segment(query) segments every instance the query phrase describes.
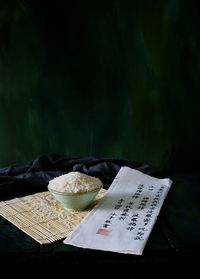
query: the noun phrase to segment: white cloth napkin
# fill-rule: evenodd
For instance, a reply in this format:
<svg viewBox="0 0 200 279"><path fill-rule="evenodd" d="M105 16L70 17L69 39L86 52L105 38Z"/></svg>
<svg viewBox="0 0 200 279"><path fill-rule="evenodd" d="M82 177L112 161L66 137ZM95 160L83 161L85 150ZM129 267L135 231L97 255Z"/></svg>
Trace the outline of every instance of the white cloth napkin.
<svg viewBox="0 0 200 279"><path fill-rule="evenodd" d="M122 167L115 178L107 193L102 199L68 237L64 241L64 243L84 248L96 249L100 250L141 255L161 208L165 198L170 188L172 182L169 178L160 179L144 174L137 170L132 169L128 167Z"/></svg>

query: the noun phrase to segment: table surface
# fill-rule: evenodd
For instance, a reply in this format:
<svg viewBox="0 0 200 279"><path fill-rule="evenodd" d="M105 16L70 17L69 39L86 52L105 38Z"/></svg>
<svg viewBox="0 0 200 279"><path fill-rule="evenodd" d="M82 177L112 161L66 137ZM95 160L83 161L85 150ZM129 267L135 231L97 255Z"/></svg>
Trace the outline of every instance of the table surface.
<svg viewBox="0 0 200 279"><path fill-rule="evenodd" d="M199 201L200 193L200 176L197 172L189 173L173 173L168 175L173 181L173 185L169 192L153 229L147 243L142 256L129 255L78 248L64 244L62 240L57 241L53 243L42 245L38 243L33 239L8 221L0 216L0 249L1 271L6 273L11 272L10 266L13 266L14 270L19 270L19 273L26 268L30 270L37 270L37 268L43 268L45 272L57 272L61 269L67 267L74 270L80 271L78 267L83 266L92 274L96 272L104 274L103 272L105 267L113 268L116 274L120 274L124 270L131 272L131 270L149 272L155 273L156 270L162 266L166 268L166 264L177 269L179 267L183 270L197 270L199 262L198 257L198 251L200 247L200 205ZM44 180L48 180L50 176L58 174L58 172L53 170L45 170L40 166L39 171L33 168L32 171L27 172L23 165L21 172L16 174L16 168L12 169L7 168L0 171L0 194L1 200L6 200L31 194L47 190ZM110 161L112 167L106 162L110 166L105 168L103 174L107 177L111 177L110 182L113 179L118 169L113 171L113 163L117 164L120 168L119 162L114 161ZM92 173L92 165L96 167L98 164L98 171L97 176L104 180L106 186L106 179L102 178L102 165L106 163L101 161L101 168L98 161L93 162L91 165L85 169L85 173ZM161 173L159 176L163 177Z"/></svg>

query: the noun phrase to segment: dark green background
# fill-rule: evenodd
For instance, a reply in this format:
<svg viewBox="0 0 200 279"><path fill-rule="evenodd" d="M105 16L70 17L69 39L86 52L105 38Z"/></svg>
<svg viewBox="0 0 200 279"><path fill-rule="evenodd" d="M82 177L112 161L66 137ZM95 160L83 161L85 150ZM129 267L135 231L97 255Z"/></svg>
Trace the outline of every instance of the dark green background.
<svg viewBox="0 0 200 279"><path fill-rule="evenodd" d="M55 152L71 156L93 156L129 159L147 163L157 169L170 168L193 168L194 164L199 165L200 145L200 133L199 129L200 109L199 81L200 71L200 22L198 1L188 0L159 0L151 1L137 0L127 1L123 0L95 1L66 1L65 7L61 1L45 4L40 1L18 1L0 0L0 167L31 159L39 154Z"/></svg>

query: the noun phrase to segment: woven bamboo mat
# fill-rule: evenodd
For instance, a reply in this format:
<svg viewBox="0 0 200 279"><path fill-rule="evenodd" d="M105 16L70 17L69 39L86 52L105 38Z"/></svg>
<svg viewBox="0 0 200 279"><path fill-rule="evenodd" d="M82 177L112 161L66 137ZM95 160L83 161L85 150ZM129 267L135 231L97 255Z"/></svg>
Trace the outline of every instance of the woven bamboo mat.
<svg viewBox="0 0 200 279"><path fill-rule="evenodd" d="M30 236L34 239L41 244L47 244L64 238L68 236L82 220L91 210L94 206L105 194L107 190L101 189L96 198L89 208L83 211L69 211L63 208L63 207L60 203L56 201L52 194L48 191L38 193L20 198L16 198L11 200L5 201L0 202L0 214L6 219Z"/></svg>

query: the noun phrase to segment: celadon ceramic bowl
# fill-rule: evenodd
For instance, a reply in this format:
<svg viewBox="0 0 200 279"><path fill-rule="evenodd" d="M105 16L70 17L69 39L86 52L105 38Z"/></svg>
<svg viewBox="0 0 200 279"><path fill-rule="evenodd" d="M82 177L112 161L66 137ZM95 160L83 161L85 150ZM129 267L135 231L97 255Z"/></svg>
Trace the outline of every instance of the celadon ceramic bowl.
<svg viewBox="0 0 200 279"><path fill-rule="evenodd" d="M62 203L65 209L75 211L80 211L86 209L91 203L95 198L99 191L100 191L101 187L91 191L78 193L73 193L61 192L51 189L48 186L48 189L53 195L58 202Z"/></svg>

